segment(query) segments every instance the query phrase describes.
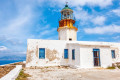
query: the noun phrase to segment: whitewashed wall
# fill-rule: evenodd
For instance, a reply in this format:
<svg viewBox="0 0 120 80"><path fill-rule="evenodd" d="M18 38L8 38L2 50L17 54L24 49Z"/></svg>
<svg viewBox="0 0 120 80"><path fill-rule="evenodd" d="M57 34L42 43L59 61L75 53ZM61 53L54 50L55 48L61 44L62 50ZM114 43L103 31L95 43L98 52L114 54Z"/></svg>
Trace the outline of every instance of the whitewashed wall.
<svg viewBox="0 0 120 80"><path fill-rule="evenodd" d="M68 65L72 67L83 68L92 68L94 67L93 54L93 48L97 48L100 49L100 55L101 67L105 67L104 68L112 65L112 63L119 62L120 62L120 50L119 43L115 43L99 42L94 42L78 41L73 41L57 40L46 40L32 39L28 39L27 48L27 54L26 67L35 66L53 66L64 65ZM45 59L39 59L39 48L45 48L45 55L46 53ZM112 59L111 52L112 49L117 49L116 54L119 54L116 59ZM68 49L69 50L68 55L68 59L64 59L64 49ZM72 60L72 49L75 49L75 60Z"/></svg>
<svg viewBox="0 0 120 80"><path fill-rule="evenodd" d="M65 40L69 41L69 38L72 38L72 41L76 41L77 39L77 31L74 29L70 29L66 27L67 28L63 28L58 31L59 33L59 40Z"/></svg>
<svg viewBox="0 0 120 80"><path fill-rule="evenodd" d="M112 63L120 62L120 43L110 43L111 45L111 50L115 50L115 57L117 58L113 59L112 58Z"/></svg>
<svg viewBox="0 0 120 80"><path fill-rule="evenodd" d="M67 44L67 46L69 50L69 61L68 65L72 67L79 68L80 68L80 48L79 44ZM75 60L72 59L72 50L75 49Z"/></svg>
<svg viewBox="0 0 120 80"><path fill-rule="evenodd" d="M66 47L66 41L54 40L41 40L29 39L28 42L27 52L27 56L26 67L35 66L51 66L60 65L64 65L68 63L68 61L66 60L64 60L64 50ZM46 56L45 54L45 59L39 59L39 48L45 48L45 52ZM51 59L46 58L48 57Z"/></svg>
<svg viewBox="0 0 120 80"><path fill-rule="evenodd" d="M112 66L112 62L111 53L110 47L106 47L94 46L80 46L80 62L81 68L93 68L94 66L94 62L93 53L93 49L100 49L100 60L101 66L99 67L104 67L105 68L109 66Z"/></svg>

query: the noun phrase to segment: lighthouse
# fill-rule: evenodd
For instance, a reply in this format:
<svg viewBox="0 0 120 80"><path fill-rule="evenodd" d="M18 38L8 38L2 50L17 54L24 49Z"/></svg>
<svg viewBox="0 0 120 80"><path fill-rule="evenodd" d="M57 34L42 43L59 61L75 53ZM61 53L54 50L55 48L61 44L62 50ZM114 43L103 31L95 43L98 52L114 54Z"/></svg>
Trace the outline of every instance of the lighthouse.
<svg viewBox="0 0 120 80"><path fill-rule="evenodd" d="M64 8L61 11L61 18L59 22L59 26L57 30L59 34L59 40L53 40L35 39L28 39L27 42L27 50L26 67L32 68L30 67L38 67L55 66L69 66L75 68L95 68L97 67L106 68L113 65L111 64L115 63L115 64L120 62L120 43L104 42L85 41L77 41L77 34L78 28L74 26L75 24L75 19L73 19L73 10L67 6L69 5L67 3Z"/></svg>
<svg viewBox="0 0 120 80"><path fill-rule="evenodd" d="M61 20L59 22L59 28L57 29L59 36L58 35L60 41L61 40L72 41L76 41L77 39L77 34L78 28L77 28L74 26L75 22L75 20L73 18L73 10L67 6L69 5L67 3L65 6L61 11Z"/></svg>

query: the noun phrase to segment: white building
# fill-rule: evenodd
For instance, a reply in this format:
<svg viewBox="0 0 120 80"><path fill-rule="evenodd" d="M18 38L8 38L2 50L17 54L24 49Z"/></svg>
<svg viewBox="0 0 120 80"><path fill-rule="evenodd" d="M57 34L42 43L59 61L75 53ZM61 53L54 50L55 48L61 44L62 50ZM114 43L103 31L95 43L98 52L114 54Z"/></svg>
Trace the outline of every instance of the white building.
<svg viewBox="0 0 120 80"><path fill-rule="evenodd" d="M73 10L69 8L67 4L66 3L65 8L62 9L61 14L61 19L59 22L59 27L57 30L59 34L59 40L50 40L32 39L28 39L27 44L27 52L26 67L32 67L49 66L58 66L62 65L65 66L69 66L77 68L88 68L101 67L105 68L109 66L112 66L112 63L115 63L120 62L120 43L101 42L93 42L81 41L77 41L77 31L78 29L74 26L75 21L73 18Z"/></svg>

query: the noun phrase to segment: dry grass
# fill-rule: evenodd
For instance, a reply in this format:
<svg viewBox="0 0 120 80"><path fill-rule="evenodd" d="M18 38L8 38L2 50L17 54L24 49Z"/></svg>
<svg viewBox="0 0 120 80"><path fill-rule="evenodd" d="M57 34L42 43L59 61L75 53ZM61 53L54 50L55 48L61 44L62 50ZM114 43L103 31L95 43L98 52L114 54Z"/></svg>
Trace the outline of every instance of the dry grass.
<svg viewBox="0 0 120 80"><path fill-rule="evenodd" d="M18 63L8 64L9 65L22 65L23 68L25 68L25 63L21 62L16 62Z"/></svg>
<svg viewBox="0 0 120 80"><path fill-rule="evenodd" d="M120 69L120 66L117 67Z"/></svg>
<svg viewBox="0 0 120 80"><path fill-rule="evenodd" d="M115 67L109 67L106 69L115 69Z"/></svg>
<svg viewBox="0 0 120 80"><path fill-rule="evenodd" d="M19 74L19 75L16 80L29 80L26 78L31 76L30 75L26 73L25 74L23 69L22 69Z"/></svg>
<svg viewBox="0 0 120 80"><path fill-rule="evenodd" d="M7 74L13 69L16 67L14 66L0 66L0 78L1 78Z"/></svg>

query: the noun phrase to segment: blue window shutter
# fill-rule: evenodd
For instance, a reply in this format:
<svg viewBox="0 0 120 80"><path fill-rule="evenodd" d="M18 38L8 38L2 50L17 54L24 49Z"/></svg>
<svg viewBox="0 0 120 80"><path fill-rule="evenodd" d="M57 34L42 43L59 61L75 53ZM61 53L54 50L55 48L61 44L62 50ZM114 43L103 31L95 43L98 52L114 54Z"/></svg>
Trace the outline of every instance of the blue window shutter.
<svg viewBox="0 0 120 80"><path fill-rule="evenodd" d="M64 49L64 59L68 59L68 49Z"/></svg>
<svg viewBox="0 0 120 80"><path fill-rule="evenodd" d="M45 59L45 48L39 48L39 58L41 59Z"/></svg>
<svg viewBox="0 0 120 80"><path fill-rule="evenodd" d="M72 52L72 59L75 60L75 49L73 49Z"/></svg>

